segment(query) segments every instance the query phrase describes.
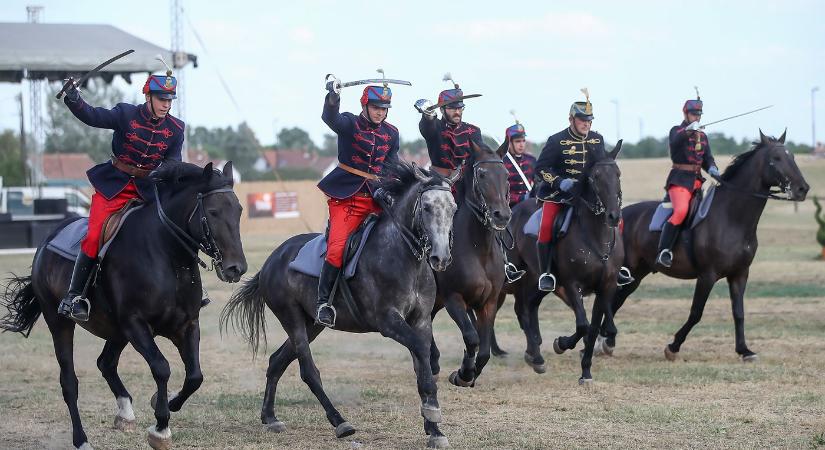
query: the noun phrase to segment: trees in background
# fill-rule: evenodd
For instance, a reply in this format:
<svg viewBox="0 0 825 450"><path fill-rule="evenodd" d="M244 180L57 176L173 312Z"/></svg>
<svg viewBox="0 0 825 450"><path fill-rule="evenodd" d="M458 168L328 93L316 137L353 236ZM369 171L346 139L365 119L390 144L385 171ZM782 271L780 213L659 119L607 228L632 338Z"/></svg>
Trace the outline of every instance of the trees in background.
<svg viewBox="0 0 825 450"><path fill-rule="evenodd" d="M20 146L19 134L11 130L4 130L0 135L0 175L3 179L4 186L25 185L25 175L23 157L23 153Z"/></svg>

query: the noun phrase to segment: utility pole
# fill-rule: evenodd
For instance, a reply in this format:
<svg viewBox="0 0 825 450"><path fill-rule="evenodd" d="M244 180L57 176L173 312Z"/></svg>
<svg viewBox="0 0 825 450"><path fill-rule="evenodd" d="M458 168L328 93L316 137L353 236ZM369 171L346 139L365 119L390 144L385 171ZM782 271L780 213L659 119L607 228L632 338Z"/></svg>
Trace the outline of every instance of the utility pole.
<svg viewBox="0 0 825 450"><path fill-rule="evenodd" d="M176 76L178 83L176 92L177 98L174 103L176 107L176 115L185 122L186 120L186 99L185 67L188 59L186 53L183 49L184 45L183 16L183 0L170 0L171 10L170 18L171 20L171 39L172 67L176 69ZM188 141L184 138L182 149L182 157L183 161L188 162Z"/></svg>
<svg viewBox="0 0 825 450"><path fill-rule="evenodd" d="M24 77L28 79L29 95L29 115L30 121L29 125L31 134L30 152L31 160L31 185L39 187L43 183L42 154L45 135L43 124L43 116L42 93L44 85L44 80L32 78L30 71L24 69ZM41 6L26 6L28 22L35 24L40 23L42 13L44 8Z"/></svg>
<svg viewBox="0 0 825 450"><path fill-rule="evenodd" d="M815 93L819 90L819 86L811 87L811 117L812 139L812 153L815 153L816 149L816 137L815 114Z"/></svg>
<svg viewBox="0 0 825 450"><path fill-rule="evenodd" d="M638 118L639 130L639 141L641 141L644 137L643 121L642 117L640 117Z"/></svg>
<svg viewBox="0 0 825 450"><path fill-rule="evenodd" d="M20 120L19 126L20 128L20 136L21 162L21 172L23 175L24 184L28 185L32 184L30 182L28 166L28 160L25 125L25 114L22 91L17 96L19 106Z"/></svg>

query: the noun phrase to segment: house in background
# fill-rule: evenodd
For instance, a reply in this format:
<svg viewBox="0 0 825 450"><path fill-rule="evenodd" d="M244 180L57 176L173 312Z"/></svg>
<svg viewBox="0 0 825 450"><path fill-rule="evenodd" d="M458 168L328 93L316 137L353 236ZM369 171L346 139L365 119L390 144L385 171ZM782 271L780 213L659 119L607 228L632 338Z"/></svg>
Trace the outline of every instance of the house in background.
<svg viewBox="0 0 825 450"><path fill-rule="evenodd" d="M210 162L212 162L215 169L222 170L227 161L222 159L211 159L207 152L205 152L202 148L198 147L199 148L190 148L187 150L188 162L199 166L200 167L205 167ZM242 181L241 173L233 165L233 179L236 184Z"/></svg>
<svg viewBox="0 0 825 450"><path fill-rule="evenodd" d="M256 161L253 166L258 172L268 172L274 170L305 170L316 173L319 179L330 164L337 163L337 158L333 156L322 156L317 153L300 150L279 149L281 150L264 150Z"/></svg>
<svg viewBox="0 0 825 450"><path fill-rule="evenodd" d="M96 164L86 153L47 153L42 155L43 178L47 186L71 186L80 189L89 190L91 187L85 172Z"/></svg>

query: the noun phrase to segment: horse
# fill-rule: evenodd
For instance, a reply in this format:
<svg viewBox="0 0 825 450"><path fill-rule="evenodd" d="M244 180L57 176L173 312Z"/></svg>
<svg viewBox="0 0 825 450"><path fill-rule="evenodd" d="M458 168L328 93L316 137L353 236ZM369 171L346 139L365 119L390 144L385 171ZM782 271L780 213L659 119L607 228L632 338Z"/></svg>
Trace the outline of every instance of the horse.
<svg viewBox="0 0 825 450"><path fill-rule="evenodd" d="M581 193L572 200L573 215L567 234L557 241L553 249L558 287L553 293L573 310L576 318L576 329L574 335L555 338L553 346L557 355L574 348L582 337L586 337L582 360L582 375L578 382L583 384L592 382L591 368L594 349L599 343L595 340L598 329L588 323L582 299L592 293L596 294L592 312L593 324L599 324L610 317L609 304L617 287L616 279L624 251L621 240L617 238L619 222L621 218L621 200L620 171L615 160L621 149L621 140L612 151L593 162L583 185ZM513 237L513 246L508 251L508 259L519 268L525 270L525 276L513 283L505 285L499 298L499 308L507 294L514 294L516 315L527 340L527 348L524 355L525 362L537 373L545 373L546 367L540 349L542 342L537 311L546 293L538 290L537 283L541 274L536 245L536 237L524 233L524 226L541 205L536 199L528 199L514 207L512 220L508 226Z"/></svg>
<svg viewBox="0 0 825 450"><path fill-rule="evenodd" d="M435 298L435 283L433 271L442 271L450 264L452 219L456 208L450 187L455 178L446 179L435 173L427 175L419 168L400 162L385 164L385 171L393 175L381 177L375 186L394 199L391 206L387 203L364 245L355 275L348 281L352 303L351 308L339 307L334 329L353 333L378 332L408 348L413 360L428 446L438 448L449 447L449 442L437 426L442 417L429 361L432 326L430 316ZM265 305L274 313L289 337L270 358L261 415L265 430L283 432L287 426L275 416L274 405L278 382L289 365L297 358L300 365L300 376L320 402L338 438L349 436L357 431L342 416L326 395L309 344L326 328L314 321L318 279L287 268L300 249L318 233L296 235L287 240L272 252L259 272L234 293L221 315L221 330L231 326L242 334L256 354L261 334L265 338Z"/></svg>
<svg viewBox="0 0 825 450"><path fill-rule="evenodd" d="M464 174L456 190L456 197L459 208L453 223L455 253L462 256L460 263L448 266L446 270L436 274L437 294L432 318L444 307L460 329L465 345L465 353L460 369L451 373L448 379L450 383L462 387L474 386L475 381L490 358L491 340L497 306L498 295L505 278L503 251L495 235L505 228L510 219L511 213L508 202L508 192L507 171L500 157L483 143L472 142L469 156L466 162L457 172ZM435 377L440 373L440 353L433 339L430 362Z"/></svg>
<svg viewBox="0 0 825 450"><path fill-rule="evenodd" d="M675 360L690 331L701 319L705 304L713 287L718 280L727 278L735 330L735 350L745 362L755 361L758 357L746 344L744 328L744 298L750 267L758 247L757 226L768 199L804 201L809 188L792 155L784 146L785 133L778 139L766 136L759 130L760 138L751 150L736 156L721 176L707 217L693 228L682 232L675 247L673 267L667 268L655 265L659 233L648 231L652 216L659 202L653 201L643 202L628 206L623 211L624 224L625 264L634 275L636 281L618 289L611 308L615 314L648 274L659 271L668 276L681 279L697 279L691 309L687 320L664 350L665 357L671 361ZM617 330L612 321L603 323L601 332L610 348L615 347ZM781 188L779 192L772 192L773 187Z"/></svg>
<svg viewBox="0 0 825 450"><path fill-rule="evenodd" d="M213 169L211 162L203 169L195 165L170 161L164 163L150 175L155 182L156 198L148 200L144 207L134 211L122 225L119 236L112 241L96 275L96 280L87 290L92 309L89 321L77 324L107 342L96 363L115 397L118 409L114 427L126 431L133 431L135 427L132 398L117 373L119 356L129 343L147 361L158 390L151 402L155 412L156 424L149 428L147 438L153 448L166 448L171 444L170 411L177 412L203 382L199 359L199 314L202 296L201 278L198 263L205 265L198 256L199 248L212 257L216 273L222 281L237 282L247 267L239 233L241 206L232 189L233 183L231 161L225 165L222 173ZM8 312L0 321L3 331L19 332L27 338L41 313L52 336L56 358L60 367L60 381L64 400L71 416L73 445L77 448L91 449L77 406L78 384L74 369L73 340L76 322L57 315L57 305L67 290L74 263L45 247L60 230L78 218L72 218L62 223L36 250L30 276L13 277L2 301ZM167 337L177 347L185 366L185 378L181 391L169 396L166 390L171 368L154 341L155 336Z"/></svg>

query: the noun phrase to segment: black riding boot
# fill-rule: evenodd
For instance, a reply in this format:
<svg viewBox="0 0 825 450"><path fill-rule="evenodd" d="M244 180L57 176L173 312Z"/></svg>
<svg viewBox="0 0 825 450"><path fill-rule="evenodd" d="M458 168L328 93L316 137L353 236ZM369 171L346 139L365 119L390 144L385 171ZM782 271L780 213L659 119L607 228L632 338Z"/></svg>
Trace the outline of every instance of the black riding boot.
<svg viewBox="0 0 825 450"><path fill-rule="evenodd" d="M541 274L538 281L538 289L547 292L551 292L555 290L556 286L556 278L551 272L551 267L552 257L551 253L552 247L552 243L537 243L537 247L539 259Z"/></svg>
<svg viewBox="0 0 825 450"><path fill-rule="evenodd" d="M325 261L319 279L316 318L316 322L330 328L334 327L336 313L335 309L330 303L330 296L335 282L339 275L341 269L336 267Z"/></svg>
<svg viewBox="0 0 825 450"><path fill-rule="evenodd" d="M58 308L58 314L64 317L74 319L75 321L84 322L89 320L90 306L87 299L81 297L84 293L84 289L94 271L96 259L88 257L83 251L80 251L74 266L73 272L68 292L61 302Z"/></svg>
<svg viewBox="0 0 825 450"><path fill-rule="evenodd" d="M678 233L678 228L669 222L665 222L661 234L658 249L657 264L667 268L671 267L673 262L673 256L672 249Z"/></svg>

